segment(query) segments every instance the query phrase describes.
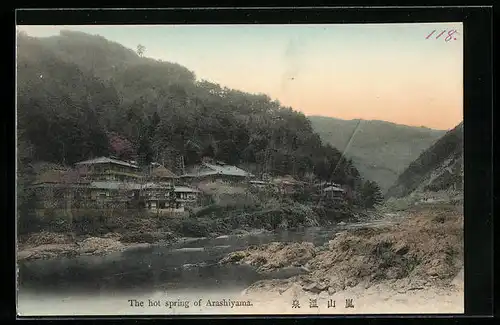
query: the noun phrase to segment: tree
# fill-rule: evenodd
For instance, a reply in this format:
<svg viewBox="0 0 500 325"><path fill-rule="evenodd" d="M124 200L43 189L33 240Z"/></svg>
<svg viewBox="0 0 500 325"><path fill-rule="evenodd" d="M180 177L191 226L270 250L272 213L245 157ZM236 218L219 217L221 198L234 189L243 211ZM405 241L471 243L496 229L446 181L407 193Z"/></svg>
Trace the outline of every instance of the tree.
<svg viewBox="0 0 500 325"><path fill-rule="evenodd" d="M150 164L153 160L153 155L154 155L149 138L145 135L142 135L139 140L139 143L137 153L140 164L145 166Z"/></svg>
<svg viewBox="0 0 500 325"><path fill-rule="evenodd" d="M176 208L177 201L175 189L175 184L173 183L171 184L170 184L168 192L168 207L173 210L174 209Z"/></svg>
<svg viewBox="0 0 500 325"><path fill-rule="evenodd" d="M18 150L17 157L18 161L17 168L16 190L17 206L17 219L19 232L22 233L29 232L36 229L36 218L34 217L35 201L35 191L30 187L30 183L35 179L34 171L31 165L31 159L32 157L29 150L29 145L22 138L18 138L17 142L18 144Z"/></svg>
<svg viewBox="0 0 500 325"><path fill-rule="evenodd" d="M109 134L110 149L111 153L121 159L129 160L133 158L137 154L131 142L127 138L115 133Z"/></svg>
<svg viewBox="0 0 500 325"><path fill-rule="evenodd" d="M367 180L364 183L361 188L361 193L360 191L359 195L360 202L364 208L372 208L376 205L381 203L384 199L380 188L376 182Z"/></svg>
<svg viewBox="0 0 500 325"><path fill-rule="evenodd" d="M137 46L137 50L136 50L138 55L142 57L146 49L145 46L144 46L140 44L138 45Z"/></svg>

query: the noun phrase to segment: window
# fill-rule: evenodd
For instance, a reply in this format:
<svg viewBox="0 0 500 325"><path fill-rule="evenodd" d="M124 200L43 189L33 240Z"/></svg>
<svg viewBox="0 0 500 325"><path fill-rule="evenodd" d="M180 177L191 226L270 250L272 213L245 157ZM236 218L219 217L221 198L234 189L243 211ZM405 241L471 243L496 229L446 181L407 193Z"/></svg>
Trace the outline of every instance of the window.
<svg viewBox="0 0 500 325"><path fill-rule="evenodd" d="M83 197L83 195L77 190L76 189L73 193L73 199L78 200L82 199Z"/></svg>

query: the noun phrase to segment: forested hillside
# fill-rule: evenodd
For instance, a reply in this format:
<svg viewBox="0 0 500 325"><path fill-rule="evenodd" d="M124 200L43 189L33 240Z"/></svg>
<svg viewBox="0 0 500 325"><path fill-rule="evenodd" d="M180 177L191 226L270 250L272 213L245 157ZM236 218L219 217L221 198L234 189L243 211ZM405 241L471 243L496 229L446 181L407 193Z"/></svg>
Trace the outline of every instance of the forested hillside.
<svg viewBox="0 0 500 325"><path fill-rule="evenodd" d="M397 181L388 191L388 196L393 197L401 197L406 196L416 191L423 192L454 191L463 192L463 122L448 132L428 149L421 154L399 177Z"/></svg>
<svg viewBox="0 0 500 325"><path fill-rule="evenodd" d="M21 167L35 161L45 161L68 165L93 156L113 154L123 158L137 158L141 164L159 160L175 170L177 158L182 156L186 165L196 163L205 155L233 164L245 164L255 173L291 174L300 177L314 175L321 179L354 185L359 175L351 161L342 159L340 151L330 145L323 145L307 117L264 95L247 93L226 88L215 83L197 80L193 72L177 64L145 58L141 50L137 52L100 37L77 32L64 31L58 36L46 38L34 38L24 34L18 34L17 54L18 145Z"/></svg>
<svg viewBox="0 0 500 325"><path fill-rule="evenodd" d="M318 116L310 116L314 131L318 133L324 142L329 143L340 150L346 150L346 156L352 159L355 166L364 178L377 182L384 192L395 183L397 178L423 151L427 149L437 140L444 135L446 131L429 129L424 127L415 127L396 124L384 121L368 120L345 120L334 118Z"/></svg>

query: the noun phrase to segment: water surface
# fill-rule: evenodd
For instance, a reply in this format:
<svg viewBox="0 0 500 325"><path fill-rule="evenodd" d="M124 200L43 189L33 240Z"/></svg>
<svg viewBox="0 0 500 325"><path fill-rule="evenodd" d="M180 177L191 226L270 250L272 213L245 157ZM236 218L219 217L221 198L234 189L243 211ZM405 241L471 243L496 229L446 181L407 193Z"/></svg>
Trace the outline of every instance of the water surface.
<svg viewBox="0 0 500 325"><path fill-rule="evenodd" d="M220 265L216 262L230 252L245 249L252 245L260 245L274 241L287 242L298 242L305 241L320 245L329 240L339 228L308 228L301 230L239 236L223 236L213 239L201 238L169 246L155 246L131 249L123 252L112 253L105 256L83 256L23 262L19 264L19 294L27 294L36 292L53 293L65 293L134 292L146 292L158 290L181 290L186 291L209 290L242 290L252 283L263 278L252 267L237 265Z"/></svg>

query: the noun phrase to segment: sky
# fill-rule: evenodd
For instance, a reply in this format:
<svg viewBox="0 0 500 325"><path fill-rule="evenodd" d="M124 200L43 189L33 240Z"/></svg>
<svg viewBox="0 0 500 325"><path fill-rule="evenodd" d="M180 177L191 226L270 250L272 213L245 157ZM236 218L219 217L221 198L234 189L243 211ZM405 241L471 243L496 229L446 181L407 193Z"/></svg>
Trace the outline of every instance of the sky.
<svg viewBox="0 0 500 325"><path fill-rule="evenodd" d="M99 35L135 50L140 43L146 47L145 56L181 64L196 74L197 78L211 81L227 87L253 93L263 93L307 115L317 115L348 119L383 120L401 124L447 130L457 125L463 118L463 24L456 23L377 24L277 25L155 25L17 26L35 38L58 35L61 30L74 30ZM451 30L457 30L446 42L446 37ZM436 38L445 29L445 34ZM431 37L425 38L435 29Z"/></svg>

